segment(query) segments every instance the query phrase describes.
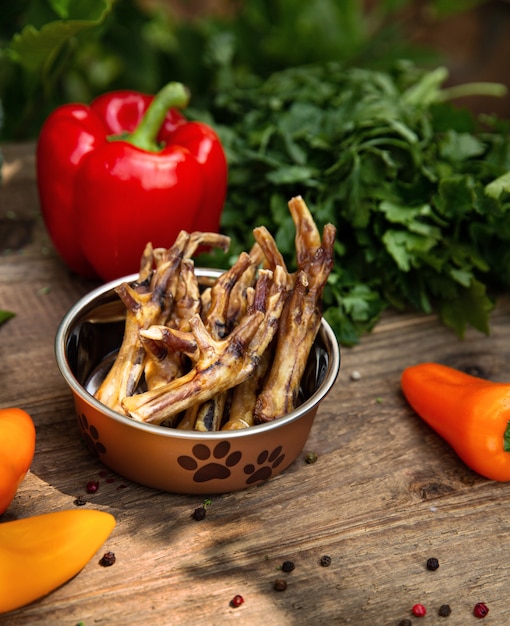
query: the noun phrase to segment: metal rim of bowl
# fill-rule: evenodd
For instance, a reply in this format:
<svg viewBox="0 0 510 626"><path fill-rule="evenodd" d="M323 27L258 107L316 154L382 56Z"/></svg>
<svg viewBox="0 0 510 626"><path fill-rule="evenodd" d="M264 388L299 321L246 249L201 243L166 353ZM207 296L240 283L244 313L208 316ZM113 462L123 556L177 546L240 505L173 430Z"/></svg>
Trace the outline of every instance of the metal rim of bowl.
<svg viewBox="0 0 510 626"><path fill-rule="evenodd" d="M61 374L74 393L112 419L129 427L139 429L166 437L173 437L185 439L206 440L218 437L224 439L226 435L230 438L244 437L278 428L295 421L319 404L328 393L336 381L340 368L340 349L335 334L329 324L323 317L319 332L322 333L329 360L325 376L318 389L298 407L286 415L267 423L252 426L240 430L205 432L179 430L154 424L142 422L116 412L100 402L85 389L72 372L67 359L66 348L69 329L82 310L100 296L105 294L121 283L134 281L138 278L138 274L133 274L106 283L96 288L81 298L70 308L61 321L57 330L54 347L57 364ZM195 268L198 277L216 277L222 274L223 270L208 268Z"/></svg>

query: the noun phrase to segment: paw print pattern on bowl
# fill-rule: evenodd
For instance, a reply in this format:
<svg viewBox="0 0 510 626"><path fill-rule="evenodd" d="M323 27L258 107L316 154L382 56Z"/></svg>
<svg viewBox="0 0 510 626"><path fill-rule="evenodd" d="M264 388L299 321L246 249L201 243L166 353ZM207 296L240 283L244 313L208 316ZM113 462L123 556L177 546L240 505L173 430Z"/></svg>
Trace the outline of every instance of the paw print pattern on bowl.
<svg viewBox="0 0 510 626"><path fill-rule="evenodd" d="M201 483L216 479L224 480L230 477L231 473L230 469L239 463L243 454L238 451L230 452L231 444L227 441L221 441L211 450L208 445L202 444L196 444L192 449L193 457L185 455L179 456L177 461L182 468L194 472L193 477L194 482Z"/></svg>
<svg viewBox="0 0 510 626"><path fill-rule="evenodd" d="M78 416L78 423L84 442L89 450L94 456L98 457L102 454L106 454L106 448L102 442L101 444L99 433L96 427L88 422L89 421L83 413Z"/></svg>
<svg viewBox="0 0 510 626"><path fill-rule="evenodd" d="M244 467L244 471L248 476L246 483L248 485L258 482L264 481L268 479L272 476L273 470L281 464L285 458L285 454L282 454L283 446L277 446L270 454L268 450L262 451L257 458L257 465L249 464Z"/></svg>

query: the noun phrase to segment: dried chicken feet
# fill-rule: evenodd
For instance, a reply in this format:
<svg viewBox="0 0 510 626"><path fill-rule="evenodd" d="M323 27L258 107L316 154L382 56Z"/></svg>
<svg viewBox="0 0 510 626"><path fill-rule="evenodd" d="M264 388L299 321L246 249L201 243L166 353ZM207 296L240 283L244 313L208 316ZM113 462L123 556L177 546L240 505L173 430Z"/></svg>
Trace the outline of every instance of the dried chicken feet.
<svg viewBox="0 0 510 626"><path fill-rule="evenodd" d="M151 423L160 423L172 416L176 416L194 404L205 402L216 395L241 383L253 372L276 333L279 319L287 297L284 272L278 269L274 273L267 270L261 270L257 281L253 305L240 321L238 325L225 339L215 340L207 330L199 315L195 315L190 321L191 330L196 340L200 356L189 373L154 390L124 398L123 403L124 410L135 419Z"/></svg>
<svg viewBox="0 0 510 626"><path fill-rule="evenodd" d="M147 354L140 339L139 331L155 324L165 324L169 318L179 283L180 268L183 258L189 258L201 244L214 245L227 250L230 241L228 237L211 233L188 233L181 231L172 247L160 254L150 246L146 247L141 263L140 280L131 284L122 283L116 290L126 307L126 323L124 336L117 358L96 393L96 398L108 407L122 413L122 400L126 397L134 394L139 384L144 370ZM148 270L153 261L157 267L152 271Z"/></svg>
<svg viewBox="0 0 510 626"><path fill-rule="evenodd" d="M229 238L212 233L180 233L173 246L169 249L146 247L141 260L138 280L120 285L116 291L126 307L125 335L116 360L96 394L98 399L112 408L139 421L184 429L209 430L233 430L272 420L291 411L299 404L301 381L311 349L320 326L322 294L333 265L333 251L336 229L329 223L321 235L310 211L300 196L289 200L289 209L296 228L295 238L297 270L290 273L271 233L263 226L253 229L255 243L248 253L241 253L233 266L217 278L196 276L191 257L200 245L228 248Z"/></svg>
<svg viewBox="0 0 510 626"><path fill-rule="evenodd" d="M282 416L291 411L297 406L300 382L306 366L307 359L320 326L322 293L332 268L336 229L332 224L325 225L322 241L309 210L301 198L294 198L289 204L296 227L296 244L298 267L293 294L289 299L280 321L274 359L264 387L256 402L253 420L257 423L266 422Z"/></svg>

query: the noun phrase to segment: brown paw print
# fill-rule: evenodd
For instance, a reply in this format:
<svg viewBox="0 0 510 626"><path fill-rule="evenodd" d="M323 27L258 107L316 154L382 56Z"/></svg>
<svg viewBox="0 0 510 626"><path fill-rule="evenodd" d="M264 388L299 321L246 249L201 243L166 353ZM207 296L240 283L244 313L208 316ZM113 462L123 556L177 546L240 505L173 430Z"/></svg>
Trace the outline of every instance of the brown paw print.
<svg viewBox="0 0 510 626"><path fill-rule="evenodd" d="M94 456L98 457L102 454L106 453L106 448L103 443L100 442L99 437L99 433L96 427L88 422L88 420L84 414L78 415L78 423L84 442L89 450Z"/></svg>
<svg viewBox="0 0 510 626"><path fill-rule="evenodd" d="M230 452L231 444L227 441L221 441L211 450L206 444L197 444L192 449L193 457L185 455L179 456L177 460L180 466L185 469L194 472L193 480L199 483L206 482L215 479L225 479L231 476L231 472L230 468L238 464L242 458L242 453L238 451Z"/></svg>
<svg viewBox="0 0 510 626"><path fill-rule="evenodd" d="M261 452L257 458L257 465L249 464L244 467L244 472L249 476L246 481L247 485L266 480L270 478L274 469L278 467L283 461L286 454L282 454L283 446L277 446L270 454L268 450Z"/></svg>

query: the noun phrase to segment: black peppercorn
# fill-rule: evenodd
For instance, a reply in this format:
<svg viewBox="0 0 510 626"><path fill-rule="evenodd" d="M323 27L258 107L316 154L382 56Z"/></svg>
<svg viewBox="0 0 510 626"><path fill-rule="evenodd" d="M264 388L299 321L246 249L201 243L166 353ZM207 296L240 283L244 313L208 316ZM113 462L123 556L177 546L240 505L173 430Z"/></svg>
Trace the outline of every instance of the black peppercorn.
<svg viewBox="0 0 510 626"><path fill-rule="evenodd" d="M427 569L433 571L438 569L439 567L439 562L437 558L429 558L427 561L426 565Z"/></svg>
<svg viewBox="0 0 510 626"><path fill-rule="evenodd" d="M320 564L321 566L326 567L330 566L332 561L331 557L327 555L323 555L320 560Z"/></svg>
<svg viewBox="0 0 510 626"><path fill-rule="evenodd" d="M195 509L191 517L197 521L202 521L206 516L206 510L203 506Z"/></svg>
<svg viewBox="0 0 510 626"><path fill-rule="evenodd" d="M412 623L410 619L404 618L406 619L402 619L399 623L399 626L412 626Z"/></svg>
<svg viewBox="0 0 510 626"><path fill-rule="evenodd" d="M286 573L293 571L295 568L295 564L291 561L284 561L281 568L283 572L288 572Z"/></svg>
<svg viewBox="0 0 510 626"><path fill-rule="evenodd" d="M112 566L115 563L116 559L115 554L112 552L106 552L100 560L99 563L101 566L106 567Z"/></svg>
<svg viewBox="0 0 510 626"><path fill-rule="evenodd" d="M285 591L287 587L287 581L283 579L276 579L273 586L276 591Z"/></svg>
<svg viewBox="0 0 510 626"><path fill-rule="evenodd" d="M446 604L442 604L444 605L441 605L438 611L439 616L444 617L448 617L451 613L451 609L450 605Z"/></svg>

